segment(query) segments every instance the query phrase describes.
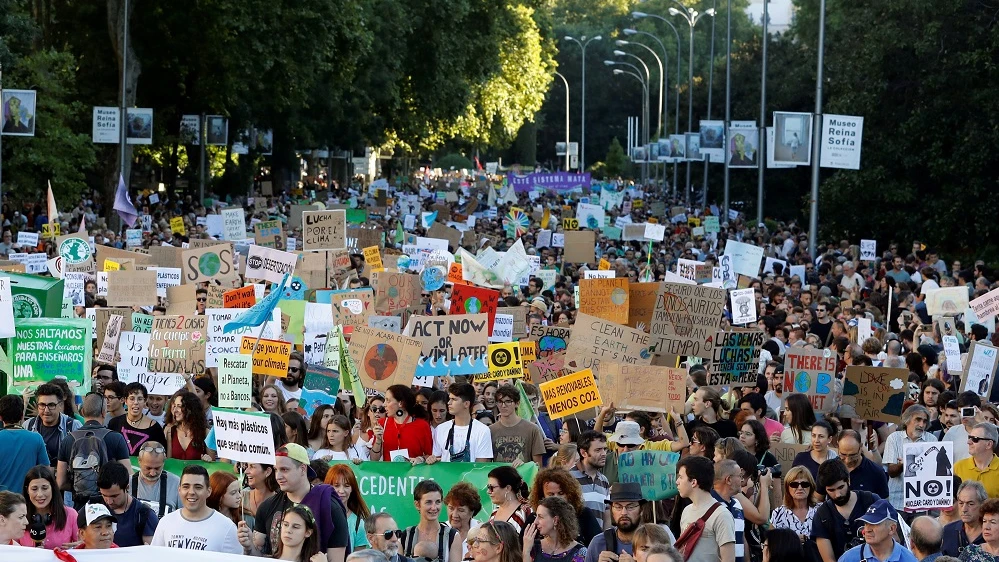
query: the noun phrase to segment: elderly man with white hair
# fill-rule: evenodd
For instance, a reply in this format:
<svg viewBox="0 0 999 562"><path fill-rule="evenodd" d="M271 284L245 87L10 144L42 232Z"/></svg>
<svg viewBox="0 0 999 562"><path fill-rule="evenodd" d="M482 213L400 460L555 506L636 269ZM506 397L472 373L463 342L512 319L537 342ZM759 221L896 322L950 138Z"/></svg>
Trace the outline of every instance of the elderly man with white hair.
<svg viewBox="0 0 999 562"><path fill-rule="evenodd" d="M919 404L915 404L906 409L902 414L900 427L886 439L883 456L883 463L886 467L889 478L889 499L893 507L900 510L903 505L904 444L936 440L927 430L930 416L927 408Z"/></svg>
<svg viewBox="0 0 999 562"><path fill-rule="evenodd" d="M856 272L855 264L851 261L847 261L842 264L842 277L839 282L839 286L849 292L858 291L862 290L865 286L865 282L863 276Z"/></svg>

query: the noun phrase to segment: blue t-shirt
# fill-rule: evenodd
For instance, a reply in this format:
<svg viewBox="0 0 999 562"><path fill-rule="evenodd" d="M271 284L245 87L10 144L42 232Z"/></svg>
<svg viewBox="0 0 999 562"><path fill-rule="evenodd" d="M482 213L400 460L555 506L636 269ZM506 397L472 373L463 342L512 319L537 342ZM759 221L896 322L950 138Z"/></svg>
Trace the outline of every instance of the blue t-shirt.
<svg viewBox="0 0 999 562"><path fill-rule="evenodd" d="M25 474L33 467L39 465L50 466L50 461L46 449L45 442L40 434L21 429L9 428L11 429L0 429L0 449L4 455L4 461L0 463L0 489L19 493L23 490Z"/></svg>
<svg viewBox="0 0 999 562"><path fill-rule="evenodd" d="M347 517L348 532L351 539L351 546L354 551L360 548L369 548L370 546L366 535L364 522L360 520L356 514L350 513Z"/></svg>
<svg viewBox="0 0 999 562"><path fill-rule="evenodd" d="M608 550L607 544L605 538L605 534L602 532L595 535L588 546L586 555L585 562L597 562L601 552ZM620 554L623 552L633 555L633 547L632 543L622 541L618 536L617 538L617 547L614 554ZM616 529L612 527L611 531L616 533Z"/></svg>
<svg viewBox="0 0 999 562"><path fill-rule="evenodd" d="M920 562L913 553L895 541L893 550L886 560L880 561L874 554L870 546L864 544L854 547L847 551L839 558L838 562L859 562L863 559L869 562Z"/></svg>
<svg viewBox="0 0 999 562"><path fill-rule="evenodd" d="M114 536L114 543L120 547L137 546L143 545L142 536L154 536L158 521L158 516L153 510L133 497L129 507L123 514L115 514L117 524ZM142 531L138 529L142 523Z"/></svg>

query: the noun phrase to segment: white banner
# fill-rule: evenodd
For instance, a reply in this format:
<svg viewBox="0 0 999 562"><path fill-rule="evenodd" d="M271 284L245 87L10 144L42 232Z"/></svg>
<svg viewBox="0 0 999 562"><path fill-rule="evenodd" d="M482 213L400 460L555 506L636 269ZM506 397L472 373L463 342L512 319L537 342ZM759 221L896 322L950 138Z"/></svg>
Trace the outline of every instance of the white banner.
<svg viewBox="0 0 999 562"><path fill-rule="evenodd" d="M46 253L36 253L32 254L24 253L11 253L9 256L10 261L18 262L24 265L26 273L31 274L44 273L48 271L48 259Z"/></svg>
<svg viewBox="0 0 999 562"><path fill-rule="evenodd" d="M39 242L39 234L30 232L20 231L18 233L16 245L22 247L37 247Z"/></svg>
<svg viewBox="0 0 999 562"><path fill-rule="evenodd" d="M751 288L730 291L732 318L732 325L744 326L757 322L757 307L755 295L755 289Z"/></svg>
<svg viewBox="0 0 999 562"><path fill-rule="evenodd" d="M275 283L280 283L286 273L290 275L294 274L295 266L299 255L279 250L271 249L256 245L252 245L249 249L246 265L245 278L250 279L261 279Z"/></svg>
<svg viewBox="0 0 999 562"><path fill-rule="evenodd" d="M217 451L219 458L240 462L275 465L274 439L269 414L242 412L217 408L212 408L217 444Z"/></svg>
<svg viewBox="0 0 999 562"><path fill-rule="evenodd" d="M191 550L178 550L178 548L143 545L143 546L98 550L74 549L71 556L79 562L131 562L139 559L145 562L175 562L180 555L185 562L245 562L249 559L245 556L215 552ZM0 549L0 560L23 562L61 562L52 550L2 545ZM74 520L70 524L77 524Z"/></svg>
<svg viewBox="0 0 999 562"><path fill-rule="evenodd" d="M250 407L252 398L252 356L248 354L236 354L224 354L219 358L218 367L218 374L219 406L226 408L245 408Z"/></svg>
<svg viewBox="0 0 999 562"><path fill-rule="evenodd" d="M14 337L15 333L13 312L12 307L12 298L10 277L0 277L0 338L5 338Z"/></svg>
<svg viewBox="0 0 999 562"><path fill-rule="evenodd" d="M862 239L860 245L860 259L863 261L872 261L876 260L876 248L877 244L876 240Z"/></svg>
<svg viewBox="0 0 999 562"><path fill-rule="evenodd" d="M862 144L863 117L826 114L823 119L820 162L821 167L859 170Z"/></svg>
<svg viewBox="0 0 999 562"><path fill-rule="evenodd" d="M903 447L905 469L903 474L904 488L904 511L922 511L947 508L953 506L953 499L956 492L953 488L953 472L954 454L953 443L947 441L905 443Z"/></svg>

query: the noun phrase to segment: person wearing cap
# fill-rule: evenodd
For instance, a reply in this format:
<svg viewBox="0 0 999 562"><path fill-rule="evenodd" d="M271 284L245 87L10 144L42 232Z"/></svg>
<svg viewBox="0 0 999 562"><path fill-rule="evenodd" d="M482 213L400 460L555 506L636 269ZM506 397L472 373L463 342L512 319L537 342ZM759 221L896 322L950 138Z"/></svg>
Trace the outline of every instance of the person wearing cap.
<svg viewBox="0 0 999 562"><path fill-rule="evenodd" d="M917 558L909 549L894 540L898 529L898 514L894 508L888 500L878 500L868 508L866 512L856 520L864 524L863 529L864 543L854 547L847 551L839 558L839 562L875 562L918 562Z"/></svg>
<svg viewBox="0 0 999 562"><path fill-rule="evenodd" d="M74 548L81 549L99 549L120 548L113 542L114 536L114 525L117 521L116 517L112 514L105 505L97 503L88 503L78 512L77 523L82 543Z"/></svg>
<svg viewBox="0 0 999 562"><path fill-rule="evenodd" d="M208 472L204 467L196 465L187 465L182 472L179 493L182 502L181 509L167 514L158 523L151 545L180 549L238 554L243 553L237 538L237 526L227 517L206 505L211 492Z"/></svg>
<svg viewBox="0 0 999 562"><path fill-rule="evenodd" d="M346 510L332 486L324 484L311 484L317 475L310 465L309 455L303 446L293 443L288 443L276 451L275 473L280 492L264 500L258 507L253 529L249 528L245 522L239 522L237 536L244 554L268 557L273 555L280 543L281 522L285 510L296 504L306 504L315 516L321 554L325 554L329 562L343 562L350 542Z"/></svg>
<svg viewBox="0 0 999 562"><path fill-rule="evenodd" d="M996 426L990 423L985 422L976 424L969 432L968 439L969 457L961 459L954 463L953 470L954 475L960 477L964 482L977 481L982 483L989 497L999 497L999 456L995 455L994 450L999 437Z"/></svg>
<svg viewBox="0 0 999 562"><path fill-rule="evenodd" d="M614 526L593 537L588 546L586 555L585 562L615 562L619 560L622 554L634 555L632 540L635 532L641 524L641 510L646 501L642 496L641 488L638 483L630 482L613 484L610 488L610 496L605 502L609 507Z"/></svg>

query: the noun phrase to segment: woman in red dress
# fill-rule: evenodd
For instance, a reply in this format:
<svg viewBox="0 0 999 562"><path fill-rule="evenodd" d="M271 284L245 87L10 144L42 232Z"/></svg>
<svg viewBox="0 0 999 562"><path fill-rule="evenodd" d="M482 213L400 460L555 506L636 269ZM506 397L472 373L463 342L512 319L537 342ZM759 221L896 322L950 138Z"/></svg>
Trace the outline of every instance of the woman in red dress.
<svg viewBox="0 0 999 562"><path fill-rule="evenodd" d="M385 399L386 418L380 420L374 430L374 438L371 449L371 458L387 461L398 460L406 460L414 464L420 464L425 462L426 457L433 454L433 443L432 434L425 409L417 404L414 393L409 387L402 385L393 385L386 390Z"/></svg>
<svg viewBox="0 0 999 562"><path fill-rule="evenodd" d="M171 397L165 419L166 425L164 430L167 442L167 457L183 460L197 460L210 461L205 442L208 432L204 409L198 396L187 390L180 390Z"/></svg>

